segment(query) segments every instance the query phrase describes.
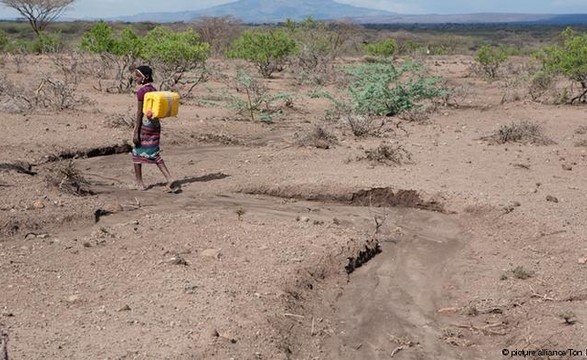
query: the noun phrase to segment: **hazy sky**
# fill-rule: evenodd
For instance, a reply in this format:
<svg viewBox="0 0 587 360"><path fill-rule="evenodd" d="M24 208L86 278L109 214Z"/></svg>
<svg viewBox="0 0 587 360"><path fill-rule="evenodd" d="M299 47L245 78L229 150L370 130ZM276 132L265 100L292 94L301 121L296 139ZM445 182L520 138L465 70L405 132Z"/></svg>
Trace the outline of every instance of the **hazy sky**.
<svg viewBox="0 0 587 360"><path fill-rule="evenodd" d="M587 13L587 0L335 0L338 2L357 6L368 7L406 14L456 14L482 12L550 13ZM195 10L236 1L234 0L167 0L163 1L157 0L76 0L72 8L65 13L65 17L81 18L112 17L130 15L147 12L177 12ZM18 16L13 10L0 5L0 18L10 18Z"/></svg>

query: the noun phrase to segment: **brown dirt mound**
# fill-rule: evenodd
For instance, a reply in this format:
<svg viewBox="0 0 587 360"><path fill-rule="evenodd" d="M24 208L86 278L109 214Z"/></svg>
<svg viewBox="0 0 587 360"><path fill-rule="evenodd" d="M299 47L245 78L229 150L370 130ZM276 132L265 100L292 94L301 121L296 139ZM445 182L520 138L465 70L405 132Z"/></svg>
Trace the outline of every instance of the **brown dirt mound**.
<svg viewBox="0 0 587 360"><path fill-rule="evenodd" d="M395 192L389 188L370 188L372 189L361 190L353 193L351 201L352 205L366 206L387 207L396 207L417 208L440 212L444 211L442 204L435 201L424 201L416 190L399 190Z"/></svg>
<svg viewBox="0 0 587 360"><path fill-rule="evenodd" d="M346 204L358 206L389 207L397 207L422 209L439 212L444 212L444 208L442 204L434 200L429 201L423 200L420 194L415 190L399 190L395 191L388 187L381 187L358 190L359 191L347 190L332 191L332 188L323 188L306 185L296 186L260 187L248 188L241 191L246 194L255 195L263 195L275 197L314 201L336 202Z"/></svg>

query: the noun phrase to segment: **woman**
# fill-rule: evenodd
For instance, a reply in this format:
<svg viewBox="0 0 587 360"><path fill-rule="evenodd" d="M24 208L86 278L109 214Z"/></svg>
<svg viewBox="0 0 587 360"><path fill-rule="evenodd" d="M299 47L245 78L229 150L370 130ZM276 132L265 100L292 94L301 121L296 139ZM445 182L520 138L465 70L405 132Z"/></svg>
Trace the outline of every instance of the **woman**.
<svg viewBox="0 0 587 360"><path fill-rule="evenodd" d="M178 192L179 188L172 178L160 154L160 150L159 143L160 139L161 127L159 119L153 118L148 114L143 114L143 103L146 92L157 91L152 84L153 80L152 75L152 69L148 66L143 65L136 68L134 72L135 79L140 86L137 92L137 111L133 135L133 139L134 147L132 151L132 158L134 166L136 186L140 190L146 190L147 188L144 184L142 176L142 164L156 164L166 179L169 190L173 192Z"/></svg>

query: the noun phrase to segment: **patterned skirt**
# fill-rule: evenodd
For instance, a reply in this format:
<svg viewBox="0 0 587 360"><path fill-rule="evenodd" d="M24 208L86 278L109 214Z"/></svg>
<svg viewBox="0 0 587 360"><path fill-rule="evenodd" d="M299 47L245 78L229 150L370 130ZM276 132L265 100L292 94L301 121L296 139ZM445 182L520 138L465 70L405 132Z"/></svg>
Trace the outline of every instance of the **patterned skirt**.
<svg viewBox="0 0 587 360"><path fill-rule="evenodd" d="M159 145L161 128L159 120L155 119L150 120L143 120L140 132L140 146L136 147L132 150L132 159L134 164L157 164L163 161L160 155L160 149Z"/></svg>

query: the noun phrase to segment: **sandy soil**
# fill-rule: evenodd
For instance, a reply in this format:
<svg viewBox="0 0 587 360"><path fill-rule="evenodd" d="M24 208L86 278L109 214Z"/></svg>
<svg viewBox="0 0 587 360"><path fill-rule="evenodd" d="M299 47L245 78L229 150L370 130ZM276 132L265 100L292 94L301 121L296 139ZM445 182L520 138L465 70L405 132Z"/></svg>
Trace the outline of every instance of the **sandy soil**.
<svg viewBox="0 0 587 360"><path fill-rule="evenodd" d="M585 140L586 107L544 105L522 99L503 103L498 81L491 83L469 75L470 57L427 58L431 70L455 84L464 84L473 89L458 107L442 107L425 122L408 122L392 117L383 135L355 138L345 124L324 120L329 102L306 95L312 88L298 86L287 71L265 82L272 89L296 92L295 100L273 124L239 120L235 112L215 101L224 84L213 79L196 89L196 98L182 104L179 118L164 120L162 146L168 166L181 185L181 194L168 193L155 166L144 169L148 191L132 190L132 167L128 153L84 157L92 149L107 149L128 142L132 131L112 120L131 116L136 102L133 94L108 94L95 91L89 78L79 88L94 100L73 110L4 114L0 151L0 332L6 335L0 343L13 359L502 359L523 350L562 351L551 358L574 358L568 349L576 349L586 356L587 248L585 244L585 208L586 148L576 144ZM482 139L515 120L540 124L552 144L492 144ZM411 161L395 166L356 160L385 140L397 142L411 154ZM64 191L72 188L55 181L61 168L78 170L92 195L80 196ZM327 150L295 141L319 124L338 138ZM35 58L23 74L14 74L11 63L3 66L12 78L33 83L46 58ZM77 153L73 160L54 161L59 154ZM364 258L376 254L372 260L355 269ZM534 354L526 358L549 358Z"/></svg>

